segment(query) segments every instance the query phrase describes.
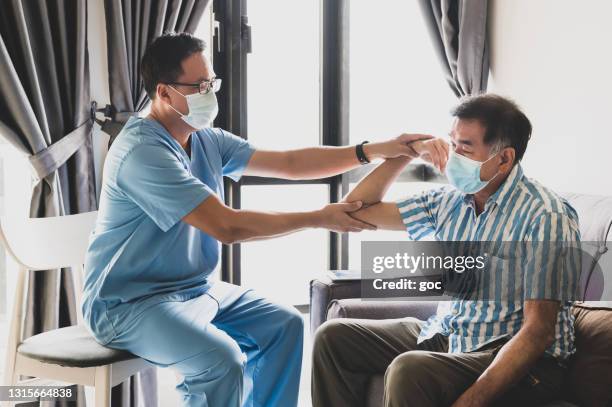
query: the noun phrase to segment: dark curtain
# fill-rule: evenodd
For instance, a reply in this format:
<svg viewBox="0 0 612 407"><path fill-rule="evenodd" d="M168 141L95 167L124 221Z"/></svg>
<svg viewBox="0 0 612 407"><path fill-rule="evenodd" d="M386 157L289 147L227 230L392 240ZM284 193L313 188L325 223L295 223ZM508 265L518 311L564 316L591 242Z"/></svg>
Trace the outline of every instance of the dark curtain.
<svg viewBox="0 0 612 407"><path fill-rule="evenodd" d="M443 68L448 83L453 91L458 97L486 92L489 70L489 55L487 35L487 18L488 0L419 0L430 36Z"/></svg>
<svg viewBox="0 0 612 407"><path fill-rule="evenodd" d="M45 1L5 0L0 8L0 134L29 159L35 178L31 201L30 216L35 217L58 216L96 210L95 181L91 138L92 122L90 111L90 90L87 39L87 16L86 1L49 0ZM77 324L75 294L69 269L28 273L23 338L49 330ZM81 385L76 390L80 405L84 405L84 393ZM66 401L50 403L54 405L67 405Z"/></svg>
<svg viewBox="0 0 612 407"><path fill-rule="evenodd" d="M107 34L108 64L111 106L110 118L105 121L102 130L111 136L111 143L129 117L135 115L145 107L149 101L144 88L140 73L140 61L148 44L155 38L167 31L194 33L210 0L105 0L105 9Z"/></svg>

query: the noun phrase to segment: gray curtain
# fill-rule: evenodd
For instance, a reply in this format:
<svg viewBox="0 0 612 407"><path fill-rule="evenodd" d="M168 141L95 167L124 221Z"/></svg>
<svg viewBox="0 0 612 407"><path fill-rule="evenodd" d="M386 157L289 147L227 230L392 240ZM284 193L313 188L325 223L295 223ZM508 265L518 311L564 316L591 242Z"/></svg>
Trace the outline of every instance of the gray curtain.
<svg viewBox="0 0 612 407"><path fill-rule="evenodd" d="M135 115L145 107L149 101L144 88L140 73L140 61L148 44L162 33L169 31L194 33L210 0L105 0L105 8L108 50L108 65L110 88L111 108L108 119L104 122L102 130L111 135L111 143L129 117Z"/></svg>
<svg viewBox="0 0 612 407"><path fill-rule="evenodd" d="M487 38L487 18L488 0L419 0L422 12L437 54L440 60L448 83L455 94L459 97L468 95L486 92L489 70L489 46Z"/></svg>
<svg viewBox="0 0 612 407"><path fill-rule="evenodd" d="M31 201L30 216L35 217L58 216L96 210L96 200L92 146L91 142L92 122L90 111L89 76L86 21L87 13L85 1L50 0L43 2L21 0L6 0L0 8L0 134L29 159L35 178ZM25 309L24 338L52 329L72 325L77 322L74 289L69 269L29 273ZM79 405L83 405L84 395L82 385L77 390ZM54 402L53 405L67 405L67 402Z"/></svg>

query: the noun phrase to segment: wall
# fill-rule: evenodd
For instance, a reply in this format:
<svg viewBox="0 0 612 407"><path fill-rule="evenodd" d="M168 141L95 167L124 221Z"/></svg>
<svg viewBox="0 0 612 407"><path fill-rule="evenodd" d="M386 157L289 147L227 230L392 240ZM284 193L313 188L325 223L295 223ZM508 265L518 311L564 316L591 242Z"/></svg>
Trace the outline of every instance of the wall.
<svg viewBox="0 0 612 407"><path fill-rule="evenodd" d="M612 195L612 143L610 119L612 115L612 46L612 27L609 23L609 17L612 13L612 2L599 0L491 0L489 14L489 33L491 41L491 79L489 90L511 97L522 107L532 122L534 129L524 160L524 167L527 175L558 191L569 191L593 194Z"/></svg>

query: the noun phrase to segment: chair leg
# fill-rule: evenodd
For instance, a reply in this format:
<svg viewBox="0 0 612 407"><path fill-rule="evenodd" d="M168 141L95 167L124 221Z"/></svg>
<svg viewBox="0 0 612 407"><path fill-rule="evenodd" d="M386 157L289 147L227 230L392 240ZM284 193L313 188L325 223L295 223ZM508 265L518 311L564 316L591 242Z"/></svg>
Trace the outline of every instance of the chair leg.
<svg viewBox="0 0 612 407"><path fill-rule="evenodd" d="M8 367L3 380L5 386L14 386L18 384L19 374L16 373L14 369L15 363L13 358L13 363L7 363ZM0 407L12 407L15 405L13 402L5 401L0 401Z"/></svg>
<svg viewBox="0 0 612 407"><path fill-rule="evenodd" d="M6 351L6 356L4 368L4 377L3 384L7 386L17 386L20 375L15 373L17 354L17 348L21 341L22 317L23 293L24 293L26 270L21 267L17 276L17 280L15 288L15 295L11 315L10 326ZM15 403L4 402L0 402L1 407L9 407Z"/></svg>
<svg viewBox="0 0 612 407"><path fill-rule="evenodd" d="M111 399L112 365L107 365L105 366L101 366L96 368L95 377L95 407L111 407Z"/></svg>

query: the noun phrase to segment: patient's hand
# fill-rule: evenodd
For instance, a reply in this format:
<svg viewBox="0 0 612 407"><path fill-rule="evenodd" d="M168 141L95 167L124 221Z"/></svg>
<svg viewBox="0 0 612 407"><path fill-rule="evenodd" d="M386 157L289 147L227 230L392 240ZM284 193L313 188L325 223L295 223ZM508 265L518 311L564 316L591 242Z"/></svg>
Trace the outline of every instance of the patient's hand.
<svg viewBox="0 0 612 407"><path fill-rule="evenodd" d="M444 172L448 158L450 145L442 139L438 138L427 140L421 140L411 143L410 145L423 160L432 164L439 169L440 172Z"/></svg>

